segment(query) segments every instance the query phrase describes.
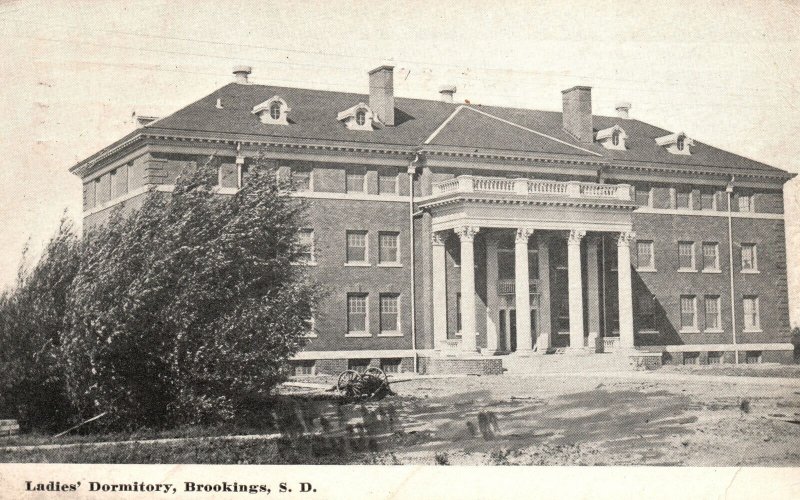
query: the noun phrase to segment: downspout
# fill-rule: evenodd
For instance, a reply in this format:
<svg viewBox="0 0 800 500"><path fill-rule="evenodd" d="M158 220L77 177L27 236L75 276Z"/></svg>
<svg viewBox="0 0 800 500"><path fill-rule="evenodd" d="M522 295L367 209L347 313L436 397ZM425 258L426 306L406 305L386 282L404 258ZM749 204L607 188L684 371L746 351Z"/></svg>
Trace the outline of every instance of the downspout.
<svg viewBox="0 0 800 500"><path fill-rule="evenodd" d="M416 309L415 305L416 301L415 256L414 216L414 178L416 171L416 164L420 158L417 154L414 159L410 163L407 170L409 182L409 240L410 262L410 277L411 291L410 295L411 303L410 311L411 313L411 338L413 361L413 370L416 375L418 372L418 360L416 340Z"/></svg>
<svg viewBox="0 0 800 500"><path fill-rule="evenodd" d="M730 291L731 314L732 328L732 339L735 356L735 364L739 365L739 354L737 342L736 327L735 300L734 280L733 253L732 230L732 214L731 210L733 187L734 177L731 177L731 181L727 185L726 189L728 204L727 216L728 222L729 263Z"/></svg>

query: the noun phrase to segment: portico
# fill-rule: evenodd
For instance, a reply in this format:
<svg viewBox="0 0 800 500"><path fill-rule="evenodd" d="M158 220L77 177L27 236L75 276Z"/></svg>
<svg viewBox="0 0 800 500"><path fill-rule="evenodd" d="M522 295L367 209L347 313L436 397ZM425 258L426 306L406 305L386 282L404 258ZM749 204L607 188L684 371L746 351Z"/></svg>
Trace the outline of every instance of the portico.
<svg viewBox="0 0 800 500"><path fill-rule="evenodd" d="M521 356L545 352L552 347L566 347L566 353L597 352L599 336L618 337L618 346L623 349L634 348L630 244L632 240L630 190L627 185L619 185L460 176L434 185L434 195L422 204L432 215L433 322L435 347L451 351L456 350L465 355L507 353ZM616 288L616 311L611 315L604 312L610 288ZM460 265L447 267L448 240L451 252L458 252ZM448 325L448 307L457 309L457 325ZM448 301L448 282L457 284L456 300ZM618 328L614 330L608 326L608 316L618 317ZM608 276L616 274L616 287L607 286ZM616 242L616 259L611 254L610 241ZM616 271L607 268L606 262L617 262ZM458 273L456 281L447 272Z"/></svg>

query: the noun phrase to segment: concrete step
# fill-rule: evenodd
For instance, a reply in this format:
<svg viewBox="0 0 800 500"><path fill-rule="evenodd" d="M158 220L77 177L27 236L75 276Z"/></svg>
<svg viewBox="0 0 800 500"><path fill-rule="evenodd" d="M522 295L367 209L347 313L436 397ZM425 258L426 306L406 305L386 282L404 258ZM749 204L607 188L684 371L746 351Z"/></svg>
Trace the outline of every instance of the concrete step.
<svg viewBox="0 0 800 500"><path fill-rule="evenodd" d="M509 355L501 356L505 373L511 374L528 373L563 373L578 372L585 373L635 370L635 365L629 356L623 354L605 353L593 353L577 355L568 353L560 354L540 354L536 353L528 356Z"/></svg>

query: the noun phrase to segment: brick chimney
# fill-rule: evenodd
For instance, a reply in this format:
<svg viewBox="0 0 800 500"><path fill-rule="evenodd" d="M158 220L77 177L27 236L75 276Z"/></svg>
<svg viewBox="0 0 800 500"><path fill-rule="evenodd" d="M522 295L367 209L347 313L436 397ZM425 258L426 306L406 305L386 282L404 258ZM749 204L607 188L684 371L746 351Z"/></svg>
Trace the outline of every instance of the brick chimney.
<svg viewBox="0 0 800 500"><path fill-rule="evenodd" d="M454 101L454 94L456 93L457 89L455 85L444 85L440 87L439 92L441 101L451 103Z"/></svg>
<svg viewBox="0 0 800 500"><path fill-rule="evenodd" d="M579 141L585 143L590 143L594 141L591 99L591 87L585 86L576 86L562 91L563 109L563 113L562 117L564 130L571 134Z"/></svg>
<svg viewBox="0 0 800 500"><path fill-rule="evenodd" d="M235 82L241 84L248 84L248 78L252 71L252 66L239 65L234 67L232 72L235 78Z"/></svg>
<svg viewBox="0 0 800 500"><path fill-rule="evenodd" d="M395 122L394 109L393 80L393 66L384 65L369 71L369 106L383 124L389 126L394 126Z"/></svg>

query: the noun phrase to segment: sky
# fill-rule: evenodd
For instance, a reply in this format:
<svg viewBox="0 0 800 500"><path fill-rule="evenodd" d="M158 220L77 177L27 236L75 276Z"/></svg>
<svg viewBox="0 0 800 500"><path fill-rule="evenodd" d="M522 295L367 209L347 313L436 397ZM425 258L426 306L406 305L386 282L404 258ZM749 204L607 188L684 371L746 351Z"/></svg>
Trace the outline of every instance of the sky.
<svg viewBox="0 0 800 500"><path fill-rule="evenodd" d="M700 141L794 172L800 172L800 91L794 82L800 82L800 3L780 0L687 2L653 1L516 1L310 1L306 2L162 0L122 1L0 1L0 159L0 289L12 284L26 243L35 257L65 214L79 221L81 212L81 182L67 168L135 128L134 114L164 116L230 82L234 64L253 65L252 82L364 93L367 89L367 71L383 63L395 64L395 94L400 96L436 99L439 85L456 84L456 100L559 111L562 90L575 85L591 85L594 113L613 115L616 101L632 101L632 117L675 131L682 131ZM800 322L800 180L787 183L786 200L790 291L793 325Z"/></svg>

